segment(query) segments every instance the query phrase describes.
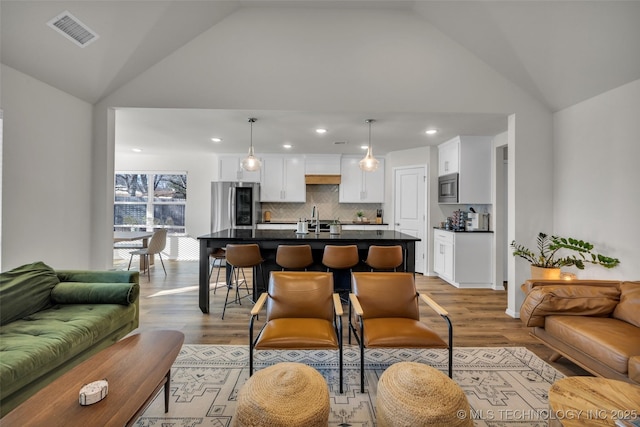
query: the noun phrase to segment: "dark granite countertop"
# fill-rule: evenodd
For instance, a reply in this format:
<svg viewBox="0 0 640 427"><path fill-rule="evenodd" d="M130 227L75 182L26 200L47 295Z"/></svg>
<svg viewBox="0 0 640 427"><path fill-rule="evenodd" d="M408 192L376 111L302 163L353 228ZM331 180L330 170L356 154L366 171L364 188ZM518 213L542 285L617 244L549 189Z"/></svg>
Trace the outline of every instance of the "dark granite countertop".
<svg viewBox="0 0 640 427"><path fill-rule="evenodd" d="M370 226L377 225L390 225L387 223L380 223L380 224L373 222L358 222L355 221L351 222L340 222L340 225L372 225ZM256 223L259 224L296 224L298 221L275 221L271 220L273 221L267 222L261 221ZM320 223L323 224L329 224L333 222L329 220L321 220Z"/></svg>
<svg viewBox="0 0 640 427"><path fill-rule="evenodd" d="M335 235L328 232L321 232L318 234L311 232L307 234L298 234L293 230L265 230L233 229L227 229L215 233L199 236L198 239L252 241L280 241L284 240L305 241L355 241L359 240L366 241L418 241L421 239L400 232L388 230L377 230L373 231L359 230L343 230L341 234Z"/></svg>
<svg viewBox="0 0 640 427"><path fill-rule="evenodd" d="M436 230L439 230L448 232L459 233L493 233L493 231L491 230L479 230L475 231L461 230L455 230L447 229L439 227L432 227Z"/></svg>

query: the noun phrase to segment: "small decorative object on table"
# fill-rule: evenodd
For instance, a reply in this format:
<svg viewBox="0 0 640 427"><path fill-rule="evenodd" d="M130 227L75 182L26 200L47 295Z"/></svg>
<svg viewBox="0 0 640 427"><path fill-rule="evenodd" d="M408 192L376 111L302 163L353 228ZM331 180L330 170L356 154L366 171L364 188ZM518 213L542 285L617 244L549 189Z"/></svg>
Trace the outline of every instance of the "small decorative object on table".
<svg viewBox="0 0 640 427"><path fill-rule="evenodd" d="M364 213L362 210L358 210L356 213L358 223L363 221Z"/></svg>
<svg viewBox="0 0 640 427"><path fill-rule="evenodd" d="M106 397L108 393L108 383L106 379L102 379L85 385L80 389L79 398L79 403L83 406L87 406L96 403L100 401Z"/></svg>
<svg viewBox="0 0 640 427"><path fill-rule="evenodd" d="M330 222L330 234L332 234L336 235L341 233L341 226L339 220L339 218L335 218L331 224Z"/></svg>

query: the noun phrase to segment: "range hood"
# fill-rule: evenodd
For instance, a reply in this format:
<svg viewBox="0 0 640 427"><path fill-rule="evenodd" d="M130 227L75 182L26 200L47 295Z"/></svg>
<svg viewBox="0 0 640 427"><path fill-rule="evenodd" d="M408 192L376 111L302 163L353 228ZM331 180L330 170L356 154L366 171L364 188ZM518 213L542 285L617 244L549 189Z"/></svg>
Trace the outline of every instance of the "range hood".
<svg viewBox="0 0 640 427"><path fill-rule="evenodd" d="M308 173L305 177L305 182L307 185L312 184L341 184L341 175L337 174L336 175L318 174L312 175Z"/></svg>

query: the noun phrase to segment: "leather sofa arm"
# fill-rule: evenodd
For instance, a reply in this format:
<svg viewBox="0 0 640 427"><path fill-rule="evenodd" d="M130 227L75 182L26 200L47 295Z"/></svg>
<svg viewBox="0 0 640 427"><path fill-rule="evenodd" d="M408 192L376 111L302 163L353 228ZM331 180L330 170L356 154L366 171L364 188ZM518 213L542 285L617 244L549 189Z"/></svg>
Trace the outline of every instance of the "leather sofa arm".
<svg viewBox="0 0 640 427"><path fill-rule="evenodd" d="M620 289L616 286L596 286L581 284L567 284L567 282L557 282L561 284L546 283L546 286L535 286L527 295L520 310L521 321L528 327L544 327L545 316L554 315L597 316L603 317L608 316L613 312L620 299Z"/></svg>
<svg viewBox="0 0 640 427"><path fill-rule="evenodd" d="M571 280L571 281L556 279L549 279L545 280L541 279L530 279L521 285L521 290L527 295L535 288L543 286L556 286L560 285L564 286L569 285L584 285L604 287L619 287L621 281L599 280Z"/></svg>

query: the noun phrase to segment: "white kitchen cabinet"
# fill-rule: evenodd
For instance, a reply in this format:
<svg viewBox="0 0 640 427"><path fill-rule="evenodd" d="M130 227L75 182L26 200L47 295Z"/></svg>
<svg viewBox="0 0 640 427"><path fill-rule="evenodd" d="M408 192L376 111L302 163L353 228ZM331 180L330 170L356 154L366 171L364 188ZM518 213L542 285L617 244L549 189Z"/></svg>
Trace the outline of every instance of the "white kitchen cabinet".
<svg viewBox="0 0 640 427"><path fill-rule="evenodd" d="M439 230L434 230L434 271L443 279L449 282L453 282L453 256L454 238L453 233L444 232Z"/></svg>
<svg viewBox="0 0 640 427"><path fill-rule="evenodd" d="M347 231L381 231L388 230L388 224L368 224L364 225L354 224L342 224L341 226L342 230Z"/></svg>
<svg viewBox="0 0 640 427"><path fill-rule="evenodd" d="M434 234L434 270L442 279L459 288L493 288L492 268L492 233L482 232L452 232L435 229Z"/></svg>
<svg viewBox="0 0 640 427"><path fill-rule="evenodd" d="M438 146L439 162L439 176L458 173L458 201L452 204L492 204L491 181L493 138L489 136L458 136Z"/></svg>
<svg viewBox="0 0 640 427"><path fill-rule="evenodd" d="M341 155L329 154L315 154L311 155L305 155L305 174L310 175L340 175L341 159Z"/></svg>
<svg viewBox="0 0 640 427"><path fill-rule="evenodd" d="M339 188L339 203L384 203L384 175L385 163L384 158L377 158L380 163L378 169L373 172L368 172L362 171L359 167L359 162L363 156L343 156L341 160L341 182Z"/></svg>
<svg viewBox="0 0 640 427"><path fill-rule="evenodd" d="M442 144L438 147L439 159L439 176L446 175L459 172L459 137L454 138L454 139Z"/></svg>
<svg viewBox="0 0 640 427"><path fill-rule="evenodd" d="M304 157L286 156L263 156L262 160L261 177L261 185L260 198L261 202L306 202L305 168Z"/></svg>
<svg viewBox="0 0 640 427"><path fill-rule="evenodd" d="M237 155L220 155L218 159L219 171L219 177L218 181L243 182L260 182L260 171L246 171L241 168L241 161L246 155L235 154Z"/></svg>
<svg viewBox="0 0 640 427"><path fill-rule="evenodd" d="M297 228L297 224L293 223L261 223L257 224L257 229L260 230L296 230Z"/></svg>

